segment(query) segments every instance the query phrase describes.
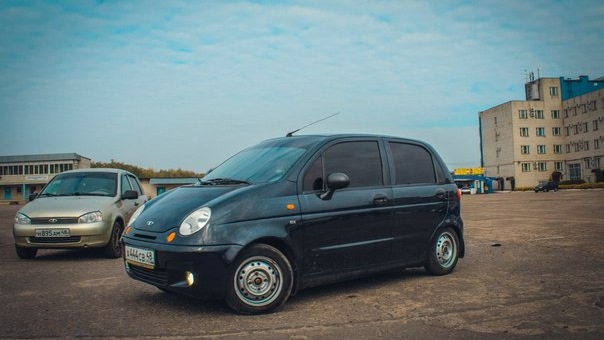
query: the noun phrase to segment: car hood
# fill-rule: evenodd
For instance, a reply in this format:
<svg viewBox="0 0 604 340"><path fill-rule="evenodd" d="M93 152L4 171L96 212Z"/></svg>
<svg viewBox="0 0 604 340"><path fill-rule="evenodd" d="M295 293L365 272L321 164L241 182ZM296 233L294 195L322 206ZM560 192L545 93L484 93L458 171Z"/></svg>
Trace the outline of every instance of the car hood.
<svg viewBox="0 0 604 340"><path fill-rule="evenodd" d="M202 207L214 199L225 195L230 192L248 187L239 185L237 186L185 186L174 189L165 193L146 203L145 209L132 225L135 229L153 232L164 232L181 224L185 217L195 210Z"/></svg>
<svg viewBox="0 0 604 340"><path fill-rule="evenodd" d="M115 197L85 196L62 196L60 197L44 197L38 198L21 208L19 212L24 214L30 218L57 217L78 217L84 214L94 211L102 211L115 200Z"/></svg>

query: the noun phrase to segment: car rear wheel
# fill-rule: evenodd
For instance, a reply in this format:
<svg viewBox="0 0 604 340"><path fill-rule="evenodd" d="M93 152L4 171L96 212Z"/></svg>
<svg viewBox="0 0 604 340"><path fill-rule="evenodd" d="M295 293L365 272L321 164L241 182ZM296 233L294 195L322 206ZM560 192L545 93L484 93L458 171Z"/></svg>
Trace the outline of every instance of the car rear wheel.
<svg viewBox="0 0 604 340"><path fill-rule="evenodd" d="M17 256L21 259L34 259L37 253L37 248L27 248L16 246L15 245Z"/></svg>
<svg viewBox="0 0 604 340"><path fill-rule="evenodd" d="M259 314L272 312L283 306L289 297L293 286L293 270L286 256L276 248L265 244L256 244L245 250L234 263L232 272L230 276L225 299L228 305L237 312L244 314Z"/></svg>
<svg viewBox="0 0 604 340"><path fill-rule="evenodd" d="M123 231L123 227L117 220L113 226L110 239L108 243L103 250L106 257L111 258L118 258L122 256L122 247L120 243L120 238Z"/></svg>
<svg viewBox="0 0 604 340"><path fill-rule="evenodd" d="M459 239L456 232L452 228L448 227L438 231L433 240L428 251L428 258L425 265L425 269L430 273L434 275L442 275L449 274L455 267L459 257Z"/></svg>

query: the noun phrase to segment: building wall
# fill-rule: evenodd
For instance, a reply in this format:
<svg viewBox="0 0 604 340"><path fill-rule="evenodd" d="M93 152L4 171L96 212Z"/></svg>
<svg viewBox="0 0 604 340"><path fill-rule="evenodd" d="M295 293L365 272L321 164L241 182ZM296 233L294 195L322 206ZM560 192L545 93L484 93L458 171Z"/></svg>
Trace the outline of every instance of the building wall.
<svg viewBox="0 0 604 340"><path fill-rule="evenodd" d="M579 178L589 182L595 180L595 176L590 170L602 167L601 159L604 148L603 131L604 88L564 101L561 95L561 78L541 78L525 85L527 101L511 101L489 109L479 113L480 124L482 161L486 176L507 178L504 185L505 189L511 189L512 184L510 179L514 177L514 185L520 187L528 187L536 185L540 180L549 180L554 170L562 173L562 179Z"/></svg>
<svg viewBox="0 0 604 340"><path fill-rule="evenodd" d="M27 200L29 194L40 191L56 174L73 169L90 168L91 159L74 154L75 157L68 159L61 157L52 160L52 155L40 155L39 159L31 156L10 156L1 158L0 167L0 201L11 201L11 202Z"/></svg>

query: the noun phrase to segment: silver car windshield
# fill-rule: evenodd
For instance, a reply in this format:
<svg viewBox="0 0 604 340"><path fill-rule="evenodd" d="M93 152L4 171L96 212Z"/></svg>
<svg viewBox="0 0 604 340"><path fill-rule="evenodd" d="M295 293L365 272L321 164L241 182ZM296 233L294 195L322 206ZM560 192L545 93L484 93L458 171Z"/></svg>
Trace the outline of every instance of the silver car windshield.
<svg viewBox="0 0 604 340"><path fill-rule="evenodd" d="M236 181L241 182L256 183L273 182L282 178L296 162L307 150L303 148L284 146L271 146L269 147L257 147L244 150L230 158L203 178L203 182Z"/></svg>
<svg viewBox="0 0 604 340"><path fill-rule="evenodd" d="M117 174L113 173L93 172L76 172L78 173L60 174L55 176L51 182L44 188L38 197L51 196L79 196L83 195L94 196L115 196L117 191Z"/></svg>

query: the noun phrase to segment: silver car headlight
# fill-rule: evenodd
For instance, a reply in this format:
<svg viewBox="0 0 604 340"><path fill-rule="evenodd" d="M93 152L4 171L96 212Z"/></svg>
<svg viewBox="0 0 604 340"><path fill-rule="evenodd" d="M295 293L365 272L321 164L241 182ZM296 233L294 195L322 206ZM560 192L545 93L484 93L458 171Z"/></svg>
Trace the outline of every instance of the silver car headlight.
<svg viewBox="0 0 604 340"><path fill-rule="evenodd" d="M18 224L31 224L31 219L27 216L21 213L17 213L14 219L15 223Z"/></svg>
<svg viewBox="0 0 604 340"><path fill-rule="evenodd" d="M207 225L210 219L211 215L211 209L207 207L203 207L193 212L187 216L181 224L179 230L180 234L184 236L190 235L200 230Z"/></svg>
<svg viewBox="0 0 604 340"><path fill-rule="evenodd" d="M144 203L143 205L138 208L132 215L129 220L127 226L131 226L138 217L141 214L145 207Z"/></svg>
<svg viewBox="0 0 604 340"><path fill-rule="evenodd" d="M102 213L99 211L95 211L83 215L79 217L78 222L79 223L90 223L101 222L102 220Z"/></svg>

